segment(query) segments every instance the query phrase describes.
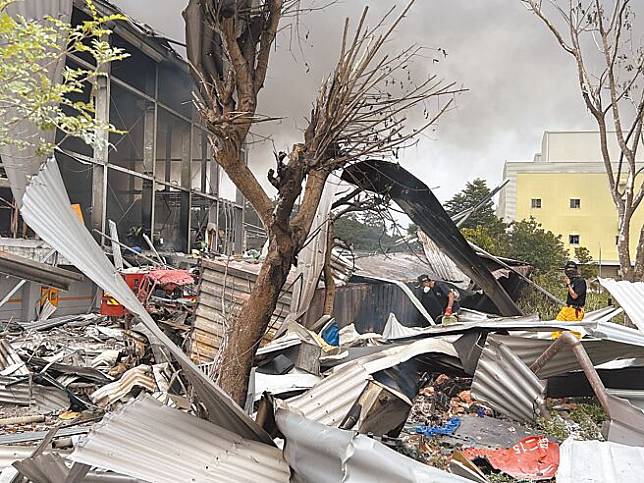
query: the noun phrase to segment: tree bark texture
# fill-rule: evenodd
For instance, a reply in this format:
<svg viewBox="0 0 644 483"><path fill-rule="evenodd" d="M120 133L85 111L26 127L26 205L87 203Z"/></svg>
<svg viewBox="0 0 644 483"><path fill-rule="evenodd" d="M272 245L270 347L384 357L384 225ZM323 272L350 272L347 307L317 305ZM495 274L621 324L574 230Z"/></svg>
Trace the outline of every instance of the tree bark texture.
<svg viewBox="0 0 644 483"><path fill-rule="evenodd" d="M268 327L282 289L289 273L294 255L293 245L289 237L279 236L270 237L269 253L262 265L256 281L246 302L231 326L227 342L223 347L222 362L219 380L219 384L242 408L245 402L250 372L258 345Z"/></svg>

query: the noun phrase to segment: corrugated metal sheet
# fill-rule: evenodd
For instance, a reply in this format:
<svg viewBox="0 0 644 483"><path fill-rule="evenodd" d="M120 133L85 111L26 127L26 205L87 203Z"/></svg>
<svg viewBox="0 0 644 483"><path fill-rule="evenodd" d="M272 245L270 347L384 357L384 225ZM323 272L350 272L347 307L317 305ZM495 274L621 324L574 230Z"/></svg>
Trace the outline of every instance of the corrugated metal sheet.
<svg viewBox="0 0 644 483"><path fill-rule="evenodd" d="M125 405L117 411L105 417L102 422L96 425L86 439L79 443L70 457L72 461L107 469L126 475L160 483L174 483L180 481L204 482L208 481L231 482L245 481L254 482L289 482L290 471L279 450L272 446L244 439L231 432L178 410L163 406L147 395Z"/></svg>
<svg viewBox="0 0 644 483"><path fill-rule="evenodd" d="M436 353L458 358L457 353L452 344L446 341L435 338L421 340L408 344L380 350L376 353L353 360L335 368L330 376L326 378L305 393L287 401L289 408L296 409L308 419L329 425L335 426L339 425L362 393L370 380L372 374L397 365L421 354Z"/></svg>
<svg viewBox="0 0 644 483"><path fill-rule="evenodd" d="M202 279L199 292L199 299L195 313L194 329L192 333L190 355L195 362L204 363L212 361L222 344L224 338L226 321L234 319L242 308L250 293L257 277L259 265L237 262L208 261L204 260L202 264ZM290 312L292 289L287 281L287 287L278 300L277 306L270 323L269 332L278 328Z"/></svg>
<svg viewBox="0 0 644 483"><path fill-rule="evenodd" d="M32 431L32 432L0 434L0 448L4 445L10 445L40 441L46 437L49 431ZM75 427L62 428L57 431L55 437L58 438L73 436L87 433L90 428L83 426L73 426Z"/></svg>
<svg viewBox="0 0 644 483"><path fill-rule="evenodd" d="M152 392L156 391L158 388L150 366L140 365L127 370L119 380L101 387L90 395L91 401L101 407L105 407L128 396L133 391L136 386Z"/></svg>
<svg viewBox="0 0 644 483"><path fill-rule="evenodd" d="M609 419L603 429L602 433L607 440L613 442L633 446L644 446L644 411L630 403L629 401L609 394L607 398L608 404L607 414Z"/></svg>
<svg viewBox="0 0 644 483"><path fill-rule="evenodd" d="M384 349L377 352L360 358L355 361L363 365L369 374L373 374L380 371L390 368L407 361L417 356L425 354L439 354L458 359L458 354L453 345L450 341L439 338L431 338L418 340L412 343Z"/></svg>
<svg viewBox="0 0 644 483"><path fill-rule="evenodd" d="M336 183L326 183L323 189L309 233L306 243L298 255L298 262L292 273L297 281L302 279L302 283L296 283L293 288L293 294L290 308L290 312L296 315L302 314L307 311L319 283L326 256L329 220L332 204L340 185Z"/></svg>
<svg viewBox="0 0 644 483"><path fill-rule="evenodd" d="M629 401L632 405L644 411L644 390L618 389L614 389L606 388L606 392L610 395Z"/></svg>
<svg viewBox="0 0 644 483"><path fill-rule="evenodd" d="M620 358L639 357L644 356L644 348L607 340L589 339L584 338L581 343L595 365ZM553 339L542 339L508 336L495 334L487 337L505 345L523 361L526 365L530 366L552 343ZM537 375L544 379L549 377L580 369L578 361L571 350L562 350L553 357Z"/></svg>
<svg viewBox="0 0 644 483"><path fill-rule="evenodd" d="M612 279L601 279L600 277L599 281L602 286L607 289L624 310L631 320L640 330L644 331L644 282L616 281Z"/></svg>
<svg viewBox="0 0 644 483"><path fill-rule="evenodd" d="M13 466L17 468L23 476L24 475L31 481L42 483L56 483L66 481L71 469L66 466L64 459L60 455L53 453L45 453L16 462Z"/></svg>
<svg viewBox="0 0 644 483"><path fill-rule="evenodd" d="M580 322L540 321L537 315L533 315L514 317L483 317L477 316L475 311L466 310L467 319L455 324L435 326L415 329L416 336L428 336L445 335L459 333L474 329L499 330L507 331L514 330L546 331L567 330L592 329L612 318L616 313L614 309L610 308L589 313L587 318Z"/></svg>
<svg viewBox="0 0 644 483"><path fill-rule="evenodd" d="M29 176L35 175L45 159L37 153L37 146L29 146L25 148L10 144L0 148L0 154L5 171L10 182L15 203L20 207L28 181ZM13 16L19 15L28 20L42 21L49 16L56 18L68 24L71 20L73 0L39 0L37 1L11 2L7 7L7 13ZM37 136L50 143L54 142L56 130L42 131L33 123L25 120L13 125L10 132L11 137L15 139L30 140ZM60 83L66 58L62 57L56 62L52 62L47 67L49 81L54 85ZM17 116L13 109L8 109L6 119L0 121L4 122ZM61 44L65 41L61 37Z"/></svg>
<svg viewBox="0 0 644 483"><path fill-rule="evenodd" d="M432 272L424 257L408 253L401 252L386 254L378 253L373 255L363 256L356 259L356 269L354 274L358 276L381 277L398 280L404 282L417 282L418 275L428 274L439 280L439 277L437 273Z"/></svg>
<svg viewBox="0 0 644 483"><path fill-rule="evenodd" d="M0 379L0 402L25 406L35 405L42 412L51 412L58 411L62 409L68 409L70 404L69 396L63 391L54 387L43 386L35 383L30 384L29 380L24 377L20 379L2 376Z"/></svg>
<svg viewBox="0 0 644 483"><path fill-rule="evenodd" d="M381 333L390 313L395 313L397 318L405 324L417 324L419 313L409 298L398 286L388 283L351 283L336 289L334 308L334 318L340 327L344 327L353 323L360 333L370 332ZM303 319L302 323L307 327L318 319L323 312L324 296L323 290L318 290L308 312Z"/></svg>
<svg viewBox="0 0 644 483"><path fill-rule="evenodd" d="M304 372L297 372L279 375L264 374L254 371L254 400L258 401L266 391L274 395L277 395L294 391L310 389L322 380L322 377Z"/></svg>
<svg viewBox="0 0 644 483"><path fill-rule="evenodd" d="M544 402L546 385L524 364L520 358L507 347L492 338L488 338L477 365L471 388L472 397L489 405L494 409L517 420L530 420L541 413L539 409Z"/></svg>
<svg viewBox="0 0 644 483"><path fill-rule="evenodd" d="M185 375L194 387L196 394L207 409L209 419L223 427L250 439L256 439L272 444L271 438L252 420L243 411L228 395L204 374L178 346L171 341L157 325L108 259L103 251L80 221L72 209L56 160L52 158L39 173L33 177L25 195L21 212L24 220L39 236L74 264L77 268L139 318L155 339L173 355L181 366Z"/></svg>
<svg viewBox="0 0 644 483"><path fill-rule="evenodd" d="M42 331L67 324L71 322L79 322L96 320L101 318L98 314L82 314L70 315L47 319L48 320L40 320L28 322L17 322L20 327L25 330L31 330Z"/></svg>
<svg viewBox="0 0 644 483"><path fill-rule="evenodd" d="M644 473L644 448L627 446L611 442L589 441L576 441L569 438L560 445L560 460L556 478L557 483L641 483Z"/></svg>
<svg viewBox="0 0 644 483"><path fill-rule="evenodd" d="M338 426L342 422L365 388L371 377L359 361L338 370L328 377L324 379L304 394L287 400L288 407L299 412L308 419L330 426Z"/></svg>
<svg viewBox="0 0 644 483"><path fill-rule="evenodd" d="M277 426L285 437L284 455L294 473L294 481L322 483L353 483L376 482L416 483L472 483L469 480L411 459L389 448L372 438L352 431L347 431L329 427L307 419L293 412L281 408L276 411Z"/></svg>
<svg viewBox="0 0 644 483"><path fill-rule="evenodd" d="M0 375L6 376L13 375L28 375L29 371L25 364L8 342L3 337L0 341Z"/></svg>
<svg viewBox="0 0 644 483"><path fill-rule="evenodd" d="M432 272L436 274L438 280L442 280L449 281L463 288L467 288L470 280L456 265L453 261L442 252L438 247L421 229L417 230L418 239L422 245L425 256Z"/></svg>

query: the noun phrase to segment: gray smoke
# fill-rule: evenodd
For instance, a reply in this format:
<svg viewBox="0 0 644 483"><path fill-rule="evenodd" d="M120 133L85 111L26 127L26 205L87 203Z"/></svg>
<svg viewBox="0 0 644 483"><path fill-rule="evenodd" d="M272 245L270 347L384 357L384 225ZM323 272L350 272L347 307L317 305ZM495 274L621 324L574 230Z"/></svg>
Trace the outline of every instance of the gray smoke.
<svg viewBox="0 0 644 483"><path fill-rule="evenodd" d="M442 118L436 130L421 137L418 146L401 154L400 162L419 176L430 186L440 186L436 193L443 200L462 188L466 181L479 176L494 184L501 180L503 164L505 160L529 160L538 151L543 130L593 129L593 125L579 94L572 59L559 48L543 25L524 8L519 0L419 0L412 10L412 14L401 25L389 47L393 52L417 42L432 49L446 49L447 57L435 50L428 50L426 59L420 59L415 72L431 71L470 90L456 98L456 108ZM260 112L284 120L256 127L251 161L264 185L266 169L273 164L273 144L259 136L271 136L277 150L288 150L293 143L300 141L307 114L321 82L335 64L344 17L357 18L365 5L369 5L371 24L394 3L400 9L406 1L362 0L346 0L321 12L310 13L300 19L298 26L284 30L278 40L278 49L273 55L265 89L261 93ZM186 0L117 0L118 4L129 14L174 39L183 40L183 23L180 14Z"/></svg>

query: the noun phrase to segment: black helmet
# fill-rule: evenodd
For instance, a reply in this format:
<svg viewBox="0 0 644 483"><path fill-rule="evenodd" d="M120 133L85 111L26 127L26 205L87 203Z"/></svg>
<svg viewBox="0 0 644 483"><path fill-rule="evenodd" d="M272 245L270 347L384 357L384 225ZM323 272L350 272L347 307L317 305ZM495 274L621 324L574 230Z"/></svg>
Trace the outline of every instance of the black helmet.
<svg viewBox="0 0 644 483"><path fill-rule="evenodd" d="M577 270L578 268L578 267L577 263L571 260L572 261L569 261L564 265L563 270Z"/></svg>

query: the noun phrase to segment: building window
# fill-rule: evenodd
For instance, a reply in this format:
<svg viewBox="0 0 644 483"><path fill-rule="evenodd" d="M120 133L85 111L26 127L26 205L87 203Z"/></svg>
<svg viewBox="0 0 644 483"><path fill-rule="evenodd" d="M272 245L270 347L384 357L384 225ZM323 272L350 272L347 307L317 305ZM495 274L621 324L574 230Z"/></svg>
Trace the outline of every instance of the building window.
<svg viewBox="0 0 644 483"><path fill-rule="evenodd" d="M617 246L619 243L619 235L616 235L615 238L615 245Z"/></svg>
<svg viewBox="0 0 644 483"><path fill-rule="evenodd" d="M533 198L531 201L531 208L534 209L538 209L542 208L542 200L539 198Z"/></svg>
<svg viewBox="0 0 644 483"><path fill-rule="evenodd" d="M580 236L578 235L569 235L569 244L572 245L579 245L580 243Z"/></svg>
<svg viewBox="0 0 644 483"><path fill-rule="evenodd" d="M570 201L570 208L573 209L580 209L581 205L581 203L580 199L576 198L571 198Z"/></svg>

